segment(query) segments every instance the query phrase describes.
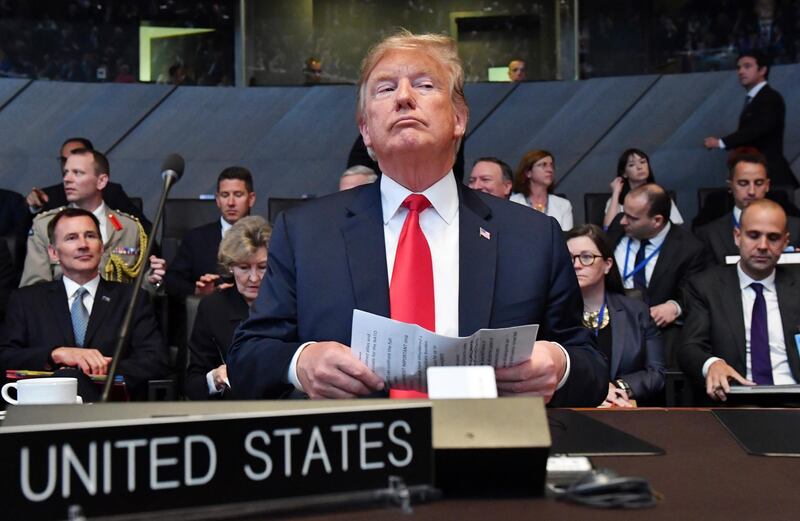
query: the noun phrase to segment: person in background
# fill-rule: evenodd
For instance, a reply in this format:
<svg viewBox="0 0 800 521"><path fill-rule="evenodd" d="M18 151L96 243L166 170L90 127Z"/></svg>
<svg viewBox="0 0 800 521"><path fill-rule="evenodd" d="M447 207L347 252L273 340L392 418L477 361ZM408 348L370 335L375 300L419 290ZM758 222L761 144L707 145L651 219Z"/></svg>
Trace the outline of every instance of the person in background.
<svg viewBox="0 0 800 521"><path fill-rule="evenodd" d="M602 230L597 225L587 224L572 229L566 234L567 244L581 291L584 305L583 324L594 333L599 348L609 361L610 377L609 390L604 405L609 406L632 407L632 400L648 402L664 389L665 380L664 349L659 330L650 316L649 308L643 301L625 296L620 275L615 265L613 252Z"/></svg>
<svg viewBox="0 0 800 521"><path fill-rule="evenodd" d="M358 186L375 182L379 178L375 171L368 167L363 165L357 165L349 168L341 175L339 182L339 191L346 190Z"/></svg>
<svg viewBox="0 0 800 521"><path fill-rule="evenodd" d="M656 182L652 170L649 158L646 153L639 149L631 148L626 150L620 155L617 165L617 175L610 185L613 194L606 203L603 225L605 230L609 227L617 215L623 212L623 205L626 195L632 190L646 184ZM682 224L684 221L674 202L671 201L669 220L675 224Z"/></svg>
<svg viewBox="0 0 800 521"><path fill-rule="evenodd" d="M509 199L513 183L513 171L509 165L496 157L481 157L474 162L472 170L470 174L468 185L472 189L481 191L504 199Z"/></svg>
<svg viewBox="0 0 800 521"><path fill-rule="evenodd" d="M208 296L200 302L189 343L189 357L185 382L185 395L192 400L227 398L232 396L225 358L236 328L248 315L249 307L258 295L267 264L268 245L272 229L261 216L250 216L241 219L229 229L220 243L218 261L221 268L233 276L234 286Z"/></svg>
<svg viewBox="0 0 800 521"><path fill-rule="evenodd" d="M524 60L518 59L514 59L509 63L508 68L508 77L511 82L520 82L525 81L527 77L527 73L526 64Z"/></svg>
<svg viewBox="0 0 800 521"><path fill-rule="evenodd" d="M553 154L545 150L532 150L524 155L516 170L513 186L514 193L510 196L510 200L530 207L556 219L563 230L567 231L573 227L573 217L572 206L569 200L552 194L555 165Z"/></svg>

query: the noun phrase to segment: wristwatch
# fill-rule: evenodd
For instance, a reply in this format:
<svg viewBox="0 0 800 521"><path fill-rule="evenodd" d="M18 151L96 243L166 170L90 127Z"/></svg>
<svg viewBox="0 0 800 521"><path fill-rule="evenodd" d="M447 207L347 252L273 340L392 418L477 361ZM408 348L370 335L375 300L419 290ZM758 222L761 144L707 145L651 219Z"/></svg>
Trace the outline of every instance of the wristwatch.
<svg viewBox="0 0 800 521"><path fill-rule="evenodd" d="M629 399L633 399L633 393L631 388L625 381L621 379L618 379L614 381L614 386L621 390L625 391Z"/></svg>

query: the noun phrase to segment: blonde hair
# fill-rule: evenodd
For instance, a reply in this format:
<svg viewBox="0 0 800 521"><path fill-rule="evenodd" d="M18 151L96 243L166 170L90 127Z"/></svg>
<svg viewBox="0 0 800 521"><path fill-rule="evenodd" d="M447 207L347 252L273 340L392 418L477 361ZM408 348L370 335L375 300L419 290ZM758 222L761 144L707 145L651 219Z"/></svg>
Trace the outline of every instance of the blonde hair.
<svg viewBox="0 0 800 521"><path fill-rule="evenodd" d="M458 55L456 42L451 37L430 33L416 35L403 28L397 33L386 38L372 47L362 62L357 92L357 99L356 118L359 123L362 121L366 104L366 95L367 81L372 71L378 63L387 53L397 50L419 50L427 53L444 67L447 72L449 81L451 98L454 108L462 108L468 114L468 109L464 92L464 76L462 64Z"/></svg>
<svg viewBox="0 0 800 521"><path fill-rule="evenodd" d="M249 257L255 254L260 247L268 248L272 230L271 226L260 216L248 216L237 221L225 234L221 241L218 253L218 264L227 272L233 265L244 261Z"/></svg>

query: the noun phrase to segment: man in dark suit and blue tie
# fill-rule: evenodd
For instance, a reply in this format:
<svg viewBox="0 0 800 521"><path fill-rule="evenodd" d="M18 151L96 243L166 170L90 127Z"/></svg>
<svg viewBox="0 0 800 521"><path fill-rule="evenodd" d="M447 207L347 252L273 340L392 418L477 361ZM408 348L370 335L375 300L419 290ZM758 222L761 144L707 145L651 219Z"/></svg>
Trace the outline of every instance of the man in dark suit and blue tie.
<svg viewBox="0 0 800 521"><path fill-rule="evenodd" d="M48 224L49 255L61 265L62 278L21 288L12 294L5 323L0 334L0 369L56 370L60 368L76 368L88 375L106 375L117 340L119 329L128 305L132 289L130 285L103 280L98 273L103 247L98 219L91 212L77 208L68 208L55 215ZM145 397L147 380L162 378L168 373L166 352L149 300L143 297L134 311L129 344L118 364L118 373L124 376L132 397Z"/></svg>
<svg viewBox="0 0 800 521"><path fill-rule="evenodd" d="M797 189L800 185L783 153L783 144L786 110L784 100L779 92L771 88L767 82L769 74L769 61L767 56L760 51L756 50L744 53L737 59L737 72L740 83L747 91L744 105L740 115L738 130L723 137L707 137L704 141L705 147L710 150L717 149L731 150L744 146L754 147L766 156L769 174L773 187L787 187L793 190Z"/></svg>
<svg viewBox="0 0 800 521"><path fill-rule="evenodd" d="M765 198L750 203L742 212L740 226L733 231L741 258L737 266L718 266L692 278L687 285L685 302L687 319L684 325L682 346L679 352L680 367L698 387L703 387L710 398L725 401L732 382L746 385L794 384L800 382L800 358L794 336L800 323L800 277L796 270L786 270L776 264L789 240L785 211L776 203Z"/></svg>
<svg viewBox="0 0 800 521"><path fill-rule="evenodd" d="M357 114L361 134L385 173L379 182L318 199L282 213L274 227L266 277L249 318L238 329L227 360L232 387L239 398L277 397L299 389L313 398L352 398L383 390L384 382L351 354L349 346L354 308L414 323L448 336L468 335L481 328L495 328L537 323L541 325L531 358L517 366L495 370L499 394L538 394L554 405L599 405L607 393L608 367L580 322L582 303L574 271L558 224L549 217L498 198L468 189L456 181L451 171L467 124L468 109L463 93L463 72L453 39L437 35L413 35L404 31L383 41L372 49L362 64Z"/></svg>

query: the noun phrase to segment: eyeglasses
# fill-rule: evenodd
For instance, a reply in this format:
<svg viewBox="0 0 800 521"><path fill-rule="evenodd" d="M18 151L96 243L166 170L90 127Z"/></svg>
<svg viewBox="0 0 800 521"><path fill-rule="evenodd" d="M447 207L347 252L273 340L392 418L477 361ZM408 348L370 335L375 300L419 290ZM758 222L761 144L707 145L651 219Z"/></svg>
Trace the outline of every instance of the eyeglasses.
<svg viewBox="0 0 800 521"><path fill-rule="evenodd" d="M573 266L576 259L579 259L581 264L582 265L587 267L593 265L595 261L595 259L599 258L603 258L603 256L589 253L582 253L578 255L572 255Z"/></svg>

